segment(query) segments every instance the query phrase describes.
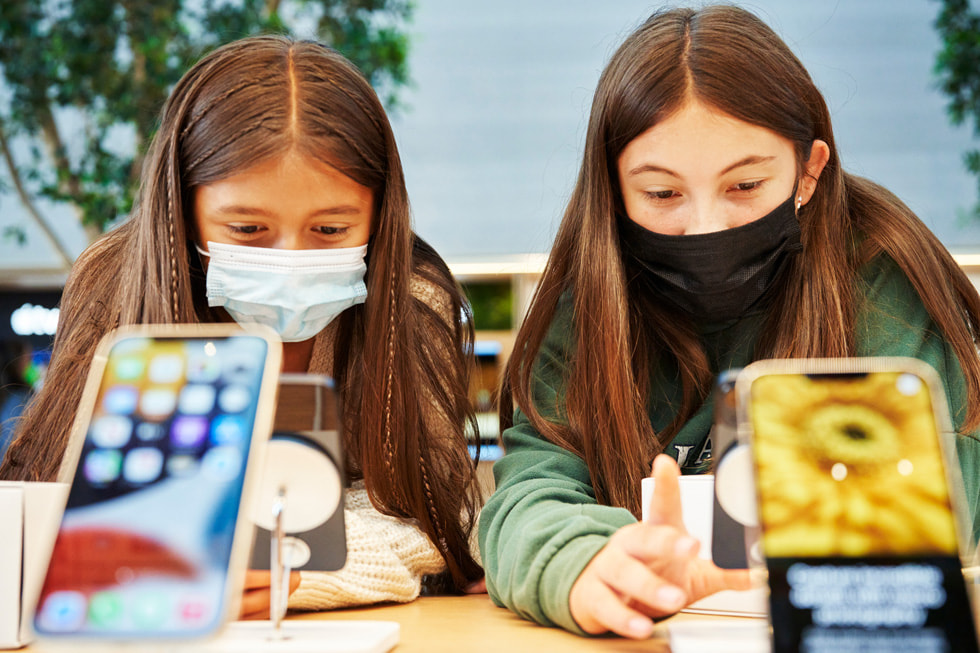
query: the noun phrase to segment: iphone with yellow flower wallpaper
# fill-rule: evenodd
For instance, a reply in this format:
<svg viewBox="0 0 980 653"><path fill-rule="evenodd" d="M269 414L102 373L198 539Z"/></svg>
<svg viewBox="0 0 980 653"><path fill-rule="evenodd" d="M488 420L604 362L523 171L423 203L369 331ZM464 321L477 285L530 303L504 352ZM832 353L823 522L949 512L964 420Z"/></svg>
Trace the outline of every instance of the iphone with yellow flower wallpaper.
<svg viewBox="0 0 980 653"><path fill-rule="evenodd" d="M774 652L978 652L971 600L962 575L960 525L957 514L961 490L944 394L934 369L915 359L829 359L763 361L747 366L736 382L741 432L751 436L762 534L761 545L768 569Z"/></svg>

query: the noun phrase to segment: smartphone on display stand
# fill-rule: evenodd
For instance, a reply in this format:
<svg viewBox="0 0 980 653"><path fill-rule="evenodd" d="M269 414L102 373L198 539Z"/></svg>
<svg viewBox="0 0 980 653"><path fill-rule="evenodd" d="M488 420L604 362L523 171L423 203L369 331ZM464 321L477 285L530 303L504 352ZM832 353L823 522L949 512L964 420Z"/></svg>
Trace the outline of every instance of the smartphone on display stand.
<svg viewBox="0 0 980 653"><path fill-rule="evenodd" d="M285 373L280 376L273 431L269 445L261 483L260 498L255 505L255 537L250 564L251 569L270 570L272 540L272 496L280 484L289 485L285 500L285 518L292 547L300 547L302 553L289 568L296 570L336 571L346 563L346 536L343 503L345 481L340 403L331 378L323 375Z"/></svg>
<svg viewBox="0 0 980 653"><path fill-rule="evenodd" d="M944 392L934 369L918 360L901 358L762 361L748 365L735 381L741 431L751 436L761 531L761 545L768 573L773 650L777 653L804 651L811 653L933 653L978 653L972 599L961 571L968 541L961 481Z"/></svg>
<svg viewBox="0 0 980 653"><path fill-rule="evenodd" d="M718 377L713 393L713 425L711 433L715 453L712 471L715 476L712 517L712 560L718 567L730 569L747 569L751 560L755 563L761 562L758 544L759 533L750 446L739 439L735 391L736 381L741 368L726 371Z"/></svg>
<svg viewBox="0 0 980 653"><path fill-rule="evenodd" d="M249 499L261 462L262 447L271 431L282 345L275 333L263 327L211 324L134 326L120 329L105 337L95 354L59 478L72 484L34 619L35 631L49 642L94 643L110 640L177 640L215 633L237 609L249 545L250 526L241 507Z"/></svg>

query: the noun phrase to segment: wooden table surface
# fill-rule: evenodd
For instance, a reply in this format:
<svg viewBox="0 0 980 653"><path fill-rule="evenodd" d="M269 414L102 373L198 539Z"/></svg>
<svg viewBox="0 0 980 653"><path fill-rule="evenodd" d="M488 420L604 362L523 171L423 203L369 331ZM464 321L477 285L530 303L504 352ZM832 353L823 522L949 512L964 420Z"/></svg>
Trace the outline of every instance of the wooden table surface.
<svg viewBox="0 0 980 653"><path fill-rule="evenodd" d="M289 619L306 620L374 620L395 621L401 625L400 638L395 653L440 652L548 653L555 651L566 653L605 651L642 651L646 653L670 652L666 625L677 621L692 622L745 621L745 618L679 614L659 624L653 638L645 641L633 641L616 637L584 638L556 628L546 628L520 618L507 610L494 606L487 596L488 595L423 597L409 604L380 606L291 615Z"/></svg>
<svg viewBox="0 0 980 653"><path fill-rule="evenodd" d="M289 614L288 621L393 621L400 625L399 641L393 653L553 653L641 651L645 653L667 653L671 651L667 628L679 623L686 632L721 634L705 644L687 645L687 651L695 650L699 653L752 652L767 651L765 642L747 648L739 645L739 635L728 637L730 630L746 626L760 626L759 620L745 617L710 616L681 613L659 623L652 639L638 641L612 636L591 638L578 636L556 628L543 627L522 619L505 609L494 606L486 594L454 597L424 597L407 604L394 604L312 613ZM262 651L264 646L244 648L239 645L229 648L227 644L215 639L210 643L180 647L157 642L124 649L132 651L150 650L171 653L178 651ZM28 653L73 650L35 642L22 651ZM97 650L87 646L86 651Z"/></svg>

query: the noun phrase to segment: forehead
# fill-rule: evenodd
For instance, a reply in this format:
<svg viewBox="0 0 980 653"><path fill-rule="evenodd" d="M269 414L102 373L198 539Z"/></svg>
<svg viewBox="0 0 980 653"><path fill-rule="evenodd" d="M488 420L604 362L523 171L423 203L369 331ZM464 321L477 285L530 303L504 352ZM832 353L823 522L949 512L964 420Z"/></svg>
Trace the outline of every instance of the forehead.
<svg viewBox="0 0 980 653"><path fill-rule="evenodd" d="M696 173L719 174L729 166L750 156L775 157L778 162L792 162L795 156L793 143L771 130L741 120L695 100L691 100L653 127L642 133L626 146L620 156L619 165L621 172L628 172L638 166L653 165L688 175Z"/></svg>
<svg viewBox="0 0 980 653"><path fill-rule="evenodd" d="M199 186L196 195L228 201L243 200L258 201L274 197L276 202L300 203L305 202L322 202L331 198L337 199L352 197L362 200L370 198L372 192L336 168L321 160L290 150L286 154L267 159L217 181Z"/></svg>
<svg viewBox="0 0 980 653"><path fill-rule="evenodd" d="M266 179L280 179L295 176L313 177L320 176L332 177L341 174L339 170L325 161L306 154L295 148L290 148L284 152L257 161L234 171L224 179L237 179L255 181L260 181Z"/></svg>

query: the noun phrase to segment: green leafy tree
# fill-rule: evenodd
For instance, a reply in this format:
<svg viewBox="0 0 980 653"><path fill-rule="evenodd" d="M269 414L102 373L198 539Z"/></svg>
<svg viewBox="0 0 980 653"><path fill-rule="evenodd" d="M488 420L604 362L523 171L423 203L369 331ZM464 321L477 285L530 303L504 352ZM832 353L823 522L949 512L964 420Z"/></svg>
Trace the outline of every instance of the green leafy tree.
<svg viewBox="0 0 980 653"><path fill-rule="evenodd" d="M974 136L980 135L980 15L971 8L969 0L940 0L941 8L935 26L942 40L942 46L936 60L935 72L939 78L941 90L949 96L947 110L953 125L970 124ZM964 161L967 168L978 180L978 196L980 196L980 150L974 148L964 153ZM980 218L980 204L976 204L972 211L974 218Z"/></svg>
<svg viewBox="0 0 980 653"><path fill-rule="evenodd" d="M345 54L363 71L390 110L398 106L398 90L408 82L407 59L408 37L404 30L412 15L411 0L0 0L0 153L6 166L6 179L0 165L0 190L12 189L68 265L71 259L58 243L36 199L45 198L70 205L91 240L129 213L145 150L169 90L188 67L204 53L230 40L262 33L282 33L316 38ZM8 227L3 236L24 242L24 231Z"/></svg>

